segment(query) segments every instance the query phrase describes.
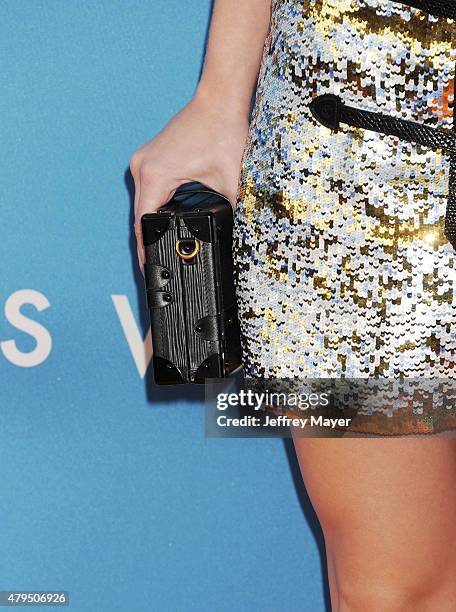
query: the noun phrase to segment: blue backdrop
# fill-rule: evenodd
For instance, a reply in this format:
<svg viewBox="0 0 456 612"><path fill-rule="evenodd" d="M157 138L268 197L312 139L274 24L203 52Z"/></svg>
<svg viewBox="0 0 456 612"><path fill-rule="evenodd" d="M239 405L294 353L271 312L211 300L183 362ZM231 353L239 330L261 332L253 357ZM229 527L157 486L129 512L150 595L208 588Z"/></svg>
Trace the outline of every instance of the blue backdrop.
<svg viewBox="0 0 456 612"><path fill-rule="evenodd" d="M36 0L3 2L0 29L1 190L0 379L1 390L0 495L0 589L69 590L73 611L266 611L325 610L320 530L300 482L291 446L280 439L205 439L202 392L195 388L158 389L151 382L151 368L144 375L151 349L141 275L137 272L132 234L132 187L127 165L134 150L154 135L192 94L199 76L210 11L210 0Z"/></svg>

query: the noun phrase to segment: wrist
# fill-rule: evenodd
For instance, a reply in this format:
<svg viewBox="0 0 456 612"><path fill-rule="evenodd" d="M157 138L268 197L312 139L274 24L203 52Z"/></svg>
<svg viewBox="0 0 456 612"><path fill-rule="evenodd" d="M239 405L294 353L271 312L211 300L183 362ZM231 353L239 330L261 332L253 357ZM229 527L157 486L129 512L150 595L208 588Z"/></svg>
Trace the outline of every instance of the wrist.
<svg viewBox="0 0 456 612"><path fill-rule="evenodd" d="M248 121L250 105L250 100L243 99L242 97L222 92L216 87L210 89L202 85L198 85L192 99L192 103L210 113L218 115L225 119L239 121Z"/></svg>

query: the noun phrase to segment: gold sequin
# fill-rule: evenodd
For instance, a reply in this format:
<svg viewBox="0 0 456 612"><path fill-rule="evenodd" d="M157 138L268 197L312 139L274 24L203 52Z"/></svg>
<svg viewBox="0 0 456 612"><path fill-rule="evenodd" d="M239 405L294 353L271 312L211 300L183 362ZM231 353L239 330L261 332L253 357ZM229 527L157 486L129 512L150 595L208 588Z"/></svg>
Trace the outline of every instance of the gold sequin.
<svg viewBox="0 0 456 612"><path fill-rule="evenodd" d="M314 95L336 93L348 104L437 127L453 127L456 54L456 22L392 0L273 0L271 28L265 43L249 135L244 153L235 217L233 250L245 369L248 376L270 378L436 378L453 382L453 387L432 397L432 408L456 408L455 372L456 338L456 278L454 250L443 234L451 162L443 153L387 135L344 125L335 133L318 122L307 108ZM426 432L456 425L448 409L440 420L420 416L424 397L415 391L412 397L393 398L387 394L360 407L359 414L367 419L357 430L391 432ZM402 420L399 429L390 420L401 411L411 418Z"/></svg>

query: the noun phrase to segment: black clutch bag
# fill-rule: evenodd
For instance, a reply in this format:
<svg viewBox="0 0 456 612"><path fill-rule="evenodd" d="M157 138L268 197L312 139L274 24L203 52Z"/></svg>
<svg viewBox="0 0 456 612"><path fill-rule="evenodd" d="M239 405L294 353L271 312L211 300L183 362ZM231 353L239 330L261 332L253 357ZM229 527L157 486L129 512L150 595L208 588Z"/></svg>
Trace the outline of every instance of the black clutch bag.
<svg viewBox="0 0 456 612"><path fill-rule="evenodd" d="M204 383L206 378L224 378L241 365L241 348L233 272L232 241L233 212L229 199L200 183L187 183L178 189L172 199L154 213L144 214L141 219L145 256L144 275L148 307L150 315L153 351L154 380L159 384Z"/></svg>

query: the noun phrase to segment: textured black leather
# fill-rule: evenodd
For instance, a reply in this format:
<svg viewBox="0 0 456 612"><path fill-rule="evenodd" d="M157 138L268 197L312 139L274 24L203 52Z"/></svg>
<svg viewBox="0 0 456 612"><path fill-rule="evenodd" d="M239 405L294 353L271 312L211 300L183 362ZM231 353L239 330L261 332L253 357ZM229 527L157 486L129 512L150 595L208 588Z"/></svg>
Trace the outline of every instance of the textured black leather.
<svg viewBox="0 0 456 612"><path fill-rule="evenodd" d="M168 228L169 220L168 218L158 215L155 219L150 221L148 224L142 226L142 236L144 245L152 244L161 238Z"/></svg>
<svg viewBox="0 0 456 612"><path fill-rule="evenodd" d="M436 16L445 17L454 20L456 19L456 4L455 0L392 0L411 7L417 8L423 11Z"/></svg>
<svg viewBox="0 0 456 612"><path fill-rule="evenodd" d="M184 383L186 382L182 374L175 365L165 359L154 354L152 358L153 360L154 371L157 375L159 380L165 381L169 384L173 384L177 381Z"/></svg>
<svg viewBox="0 0 456 612"><path fill-rule="evenodd" d="M199 335L202 339L207 340L216 340L218 335L218 330L219 324L217 315L209 315L204 317L203 317L197 321L194 327L195 333Z"/></svg>
<svg viewBox="0 0 456 612"><path fill-rule="evenodd" d="M151 322L155 381L159 384L204 383L206 378L223 378L241 365L240 332L235 295L232 252L232 228L233 218L231 203L221 195L200 184L185 184L178 189L172 199L154 213L142 215L142 226L146 256L145 273L146 292ZM199 240L199 250L191 260L182 259L176 250L176 242L187 240Z"/></svg>
<svg viewBox="0 0 456 612"><path fill-rule="evenodd" d="M144 265L144 274L145 278L146 286L150 289L156 290L161 289L166 286L169 282L171 277L171 273L169 269L159 264L150 264L146 262Z"/></svg>
<svg viewBox="0 0 456 612"><path fill-rule="evenodd" d="M402 119L376 111L369 111L345 104L338 95L330 94L322 94L311 101L309 107L315 118L328 127L337 131L341 122L351 126L396 136L402 139L435 149L442 149L452 153L456 153L456 133L452 130L427 126L415 121Z"/></svg>
<svg viewBox="0 0 456 612"><path fill-rule="evenodd" d="M390 135L437 150L441 150L450 155L450 162L449 191L444 230L446 238L456 249L456 124L454 118L452 129L448 129L428 126L414 121L399 118L376 111L369 111L345 104L339 96L327 93L314 97L309 104L309 108L313 116L321 123L332 130L337 131L341 123Z"/></svg>
<svg viewBox="0 0 456 612"><path fill-rule="evenodd" d="M162 308L168 306L175 300L173 294L167 291L160 291L149 289L146 290L147 301L149 308Z"/></svg>

